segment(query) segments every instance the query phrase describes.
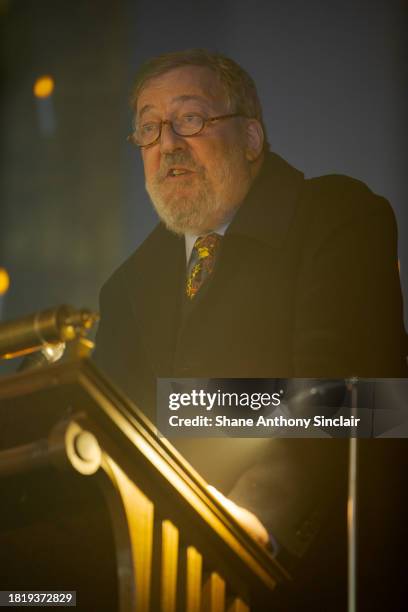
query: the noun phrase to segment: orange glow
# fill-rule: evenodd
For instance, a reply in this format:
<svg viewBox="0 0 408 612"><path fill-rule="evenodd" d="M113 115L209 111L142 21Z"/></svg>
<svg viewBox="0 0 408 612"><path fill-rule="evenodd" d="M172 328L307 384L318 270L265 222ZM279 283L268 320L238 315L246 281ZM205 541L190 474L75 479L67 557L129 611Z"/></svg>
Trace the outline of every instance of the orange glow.
<svg viewBox="0 0 408 612"><path fill-rule="evenodd" d="M46 75L40 77L35 81L33 89L35 96L39 98L47 98L53 93L54 89L54 79L50 76Z"/></svg>
<svg viewBox="0 0 408 612"><path fill-rule="evenodd" d="M0 295L4 295L8 290L10 283L10 279L6 269L0 267Z"/></svg>

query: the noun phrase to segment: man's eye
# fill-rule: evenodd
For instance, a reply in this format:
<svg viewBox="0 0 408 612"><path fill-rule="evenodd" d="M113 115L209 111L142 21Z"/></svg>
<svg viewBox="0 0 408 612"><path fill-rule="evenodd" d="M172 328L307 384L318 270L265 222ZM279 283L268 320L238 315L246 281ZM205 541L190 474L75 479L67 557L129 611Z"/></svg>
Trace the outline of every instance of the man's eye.
<svg viewBox="0 0 408 612"><path fill-rule="evenodd" d="M202 123L203 119L201 115L193 114L185 114L187 115L182 115L179 120L183 125L190 126L200 126Z"/></svg>
<svg viewBox="0 0 408 612"><path fill-rule="evenodd" d="M150 122L150 123L143 124L140 129L141 129L142 134L149 134L157 130L158 123L154 122Z"/></svg>
<svg viewBox="0 0 408 612"><path fill-rule="evenodd" d="M195 121L193 120L197 119L198 115L191 114L189 115L185 115L182 117L185 121L189 122L190 121Z"/></svg>

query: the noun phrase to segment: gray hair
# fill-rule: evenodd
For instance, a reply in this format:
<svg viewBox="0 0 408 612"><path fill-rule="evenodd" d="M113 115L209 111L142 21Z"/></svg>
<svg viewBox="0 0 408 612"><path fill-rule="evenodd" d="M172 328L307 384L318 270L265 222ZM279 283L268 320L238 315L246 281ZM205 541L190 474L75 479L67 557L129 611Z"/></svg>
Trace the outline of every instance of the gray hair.
<svg viewBox="0 0 408 612"><path fill-rule="evenodd" d="M224 89L230 110L249 118L254 118L259 121L263 129L265 138L264 143L264 152L269 151L269 146L265 126L263 121L262 110L255 84L251 76L237 63L226 56L203 49L189 49L189 50L167 53L151 58L142 65L137 73L130 100L131 108L136 111L138 97L148 81L173 69L186 66L201 66L209 68L215 73Z"/></svg>

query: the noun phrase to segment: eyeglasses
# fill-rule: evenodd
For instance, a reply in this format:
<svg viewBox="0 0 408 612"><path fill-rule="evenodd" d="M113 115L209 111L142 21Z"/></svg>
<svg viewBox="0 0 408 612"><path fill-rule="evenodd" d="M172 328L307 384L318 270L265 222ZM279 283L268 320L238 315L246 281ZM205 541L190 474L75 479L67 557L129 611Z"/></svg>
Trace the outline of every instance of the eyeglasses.
<svg viewBox="0 0 408 612"><path fill-rule="evenodd" d="M176 135L184 137L189 137L198 135L207 125L216 121L228 119L241 116L245 116L238 113L233 113L209 118L205 118L198 114L189 114L183 115L172 120L165 120L158 122L149 122L137 125L134 131L128 136L127 140L133 144L141 148L150 146L156 143L160 138L163 125L168 124Z"/></svg>

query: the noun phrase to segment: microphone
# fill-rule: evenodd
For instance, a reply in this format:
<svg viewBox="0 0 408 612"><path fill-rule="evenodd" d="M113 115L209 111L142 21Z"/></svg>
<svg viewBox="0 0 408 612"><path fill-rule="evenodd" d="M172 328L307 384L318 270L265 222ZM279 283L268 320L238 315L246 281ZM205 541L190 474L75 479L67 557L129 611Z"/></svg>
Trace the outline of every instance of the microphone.
<svg viewBox="0 0 408 612"><path fill-rule="evenodd" d="M347 391L347 381L344 379L312 379L290 379L287 384L285 391L285 401L289 410L294 417L314 416L317 409L324 408L326 416L332 416L343 406Z"/></svg>
<svg viewBox="0 0 408 612"><path fill-rule="evenodd" d="M85 309L77 310L67 305L62 305L38 312L18 319L0 324L0 358L9 359L25 355L43 349L49 345L58 345L75 339L80 336L84 336L99 318L98 313Z"/></svg>

